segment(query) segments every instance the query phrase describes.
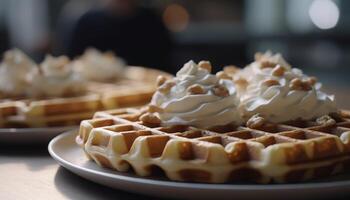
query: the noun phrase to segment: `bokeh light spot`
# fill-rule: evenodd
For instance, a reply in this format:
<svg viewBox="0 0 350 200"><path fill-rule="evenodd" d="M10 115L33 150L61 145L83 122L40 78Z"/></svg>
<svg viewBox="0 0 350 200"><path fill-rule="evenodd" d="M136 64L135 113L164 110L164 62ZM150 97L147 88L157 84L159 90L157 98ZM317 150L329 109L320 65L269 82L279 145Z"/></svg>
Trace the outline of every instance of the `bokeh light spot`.
<svg viewBox="0 0 350 200"><path fill-rule="evenodd" d="M168 29L175 32L180 32L186 29L188 25L190 16L189 15L188 11L182 6L178 4L169 4L164 11L163 16L163 20Z"/></svg>
<svg viewBox="0 0 350 200"><path fill-rule="evenodd" d="M311 5L309 9L309 15L314 25L321 29L327 29L334 28L337 24L339 19L340 13L338 6L331 0L314 0Z"/></svg>

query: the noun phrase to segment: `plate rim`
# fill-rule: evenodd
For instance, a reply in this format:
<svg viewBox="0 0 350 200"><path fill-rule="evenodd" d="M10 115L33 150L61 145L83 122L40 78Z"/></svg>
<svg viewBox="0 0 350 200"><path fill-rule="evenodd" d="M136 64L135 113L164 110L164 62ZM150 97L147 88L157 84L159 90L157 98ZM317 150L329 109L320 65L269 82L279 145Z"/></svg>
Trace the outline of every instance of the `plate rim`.
<svg viewBox="0 0 350 200"><path fill-rule="evenodd" d="M191 189L219 190L274 190L297 189L314 189L339 187L350 186L350 180L345 180L325 182L299 183L273 184L220 184L198 183L178 182L174 181L160 180L150 179L152 178L133 177L126 175L121 175L113 173L110 173L92 169L77 165L68 161L64 159L55 152L54 147L58 141L62 140L66 137L68 137L76 132L76 130L71 130L63 133L57 136L50 141L48 146L48 150L50 155L54 159L63 167L76 174L73 169L94 175L100 176L105 178L109 178L140 184L155 185L163 187L171 187ZM123 173L122 171L117 173Z"/></svg>

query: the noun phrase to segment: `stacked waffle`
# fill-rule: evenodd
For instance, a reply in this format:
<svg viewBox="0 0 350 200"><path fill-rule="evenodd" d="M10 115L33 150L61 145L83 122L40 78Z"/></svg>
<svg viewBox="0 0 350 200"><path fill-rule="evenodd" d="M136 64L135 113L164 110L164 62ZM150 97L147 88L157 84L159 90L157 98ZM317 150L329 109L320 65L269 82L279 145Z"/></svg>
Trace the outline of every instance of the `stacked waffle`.
<svg viewBox="0 0 350 200"><path fill-rule="evenodd" d="M257 54L255 62L241 70L230 67L214 75L210 74L210 63L206 62L195 63L189 62L178 72L176 78L169 80L158 78L159 87L148 107L144 109L122 109L96 113L93 119L82 121L76 142L82 146L88 157L101 166L125 172L132 168L139 176L148 176L161 171L171 180L216 183L241 180L261 183L302 181L332 175L350 168L350 116L348 112L336 109L333 96L322 93L320 84L312 77L307 76L297 69L289 66L279 54Z"/></svg>
<svg viewBox="0 0 350 200"><path fill-rule="evenodd" d="M117 73L107 69L111 73L102 74L105 72L94 65L97 76L92 73L82 73L81 65L88 66L88 63L82 63L84 59L80 59L74 62L68 62L67 57L52 58L54 57L47 57L40 67L32 66L23 69L26 63L31 63L28 65L35 65L26 56L17 50L8 51L0 68L0 75L12 77L0 87L0 127L7 127L11 128L22 127L44 127L78 125L83 119L90 119L96 111L100 110L143 105L149 102L155 90L155 80L157 76L161 74L168 76L165 73L155 70L138 67L126 67ZM107 62L103 62L104 66L113 65ZM103 77L107 78L108 82L102 82ZM105 76L112 76L116 79L112 80ZM1 80L6 81L6 78ZM76 71L73 69L80 69ZM116 59L112 57L110 59Z"/></svg>

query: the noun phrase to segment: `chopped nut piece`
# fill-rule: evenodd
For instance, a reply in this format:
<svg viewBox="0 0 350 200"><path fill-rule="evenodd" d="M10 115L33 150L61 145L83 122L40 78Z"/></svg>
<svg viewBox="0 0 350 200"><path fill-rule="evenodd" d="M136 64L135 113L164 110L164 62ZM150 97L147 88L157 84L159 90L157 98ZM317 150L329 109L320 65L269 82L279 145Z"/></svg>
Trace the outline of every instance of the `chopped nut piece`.
<svg viewBox="0 0 350 200"><path fill-rule="evenodd" d="M193 85L188 88L188 92L191 94L204 94L205 92L203 87L197 84L195 84Z"/></svg>
<svg viewBox="0 0 350 200"><path fill-rule="evenodd" d="M262 129L266 122L267 122L265 118L262 117L258 114L253 115L246 123L246 126L249 128L254 129L258 129L258 130Z"/></svg>
<svg viewBox="0 0 350 200"><path fill-rule="evenodd" d="M315 85L317 81L317 78L315 77L309 77L308 79L308 83L311 85Z"/></svg>
<svg viewBox="0 0 350 200"><path fill-rule="evenodd" d="M217 85L213 87L213 92L216 96L225 97L229 96L229 92L227 88L225 86L219 85Z"/></svg>
<svg viewBox="0 0 350 200"><path fill-rule="evenodd" d="M302 89L302 90L307 91L312 89L312 86L310 84L310 82L309 84L306 80L306 82L303 82Z"/></svg>
<svg viewBox="0 0 350 200"><path fill-rule="evenodd" d="M283 76L285 72L285 68L284 67L280 65L276 65L273 70L272 73L273 76L279 76L277 77Z"/></svg>
<svg viewBox="0 0 350 200"><path fill-rule="evenodd" d="M158 91L164 94L167 94L170 90L175 84L175 82L170 81L166 81L163 85L158 88Z"/></svg>
<svg viewBox="0 0 350 200"><path fill-rule="evenodd" d="M219 71L221 72L217 72L216 75L219 79L226 79L231 80L232 79L231 76L230 76L226 73L223 71Z"/></svg>
<svg viewBox="0 0 350 200"><path fill-rule="evenodd" d="M239 70L240 72L240 68L237 68L239 67L232 65L228 65L230 66L225 66L223 70L224 72L230 75L232 75L238 72Z"/></svg>
<svg viewBox="0 0 350 200"><path fill-rule="evenodd" d="M166 78L164 76L160 75L157 77L157 82L156 80L157 86L161 86L162 85L166 82Z"/></svg>
<svg viewBox="0 0 350 200"><path fill-rule="evenodd" d="M293 90L300 90L302 88L301 84L302 86L302 82L299 78L295 78L291 80L289 87Z"/></svg>
<svg viewBox="0 0 350 200"><path fill-rule="evenodd" d="M312 89L311 85L310 84L308 81L302 81L302 80L298 78L294 78L290 83L289 87L293 90L302 90L307 91Z"/></svg>
<svg viewBox="0 0 350 200"><path fill-rule="evenodd" d="M261 68L260 66L261 69L268 68L274 68L276 65L276 63L271 62L267 60L262 60L261 63Z"/></svg>
<svg viewBox="0 0 350 200"><path fill-rule="evenodd" d="M241 77L237 78L235 78L233 82L235 83L236 87L238 93L241 93L245 91L248 85L248 81L245 79Z"/></svg>
<svg viewBox="0 0 350 200"><path fill-rule="evenodd" d="M235 80L234 81L235 84L239 87L243 87L243 88L247 87L248 83L249 82L245 79L240 77L241 78L239 78Z"/></svg>
<svg viewBox="0 0 350 200"><path fill-rule="evenodd" d="M268 79L264 81L263 80L262 84L268 87L276 85L280 85L278 81L274 79Z"/></svg>
<svg viewBox="0 0 350 200"><path fill-rule="evenodd" d="M156 112L161 113L165 111L161 108L157 106L153 105L149 105L148 108L148 112L150 113L154 113Z"/></svg>
<svg viewBox="0 0 350 200"><path fill-rule="evenodd" d="M145 123L155 125L159 125L161 124L161 120L155 115L151 113L146 113L142 115L141 114L140 120Z"/></svg>
<svg viewBox="0 0 350 200"><path fill-rule="evenodd" d="M323 115L325 116L322 116L316 119L316 123L320 125L326 125L328 126L336 124L336 121L328 115Z"/></svg>
<svg viewBox="0 0 350 200"><path fill-rule="evenodd" d="M198 65L198 67L206 70L209 72L213 71L212 70L212 66L210 62L208 61L200 61Z"/></svg>

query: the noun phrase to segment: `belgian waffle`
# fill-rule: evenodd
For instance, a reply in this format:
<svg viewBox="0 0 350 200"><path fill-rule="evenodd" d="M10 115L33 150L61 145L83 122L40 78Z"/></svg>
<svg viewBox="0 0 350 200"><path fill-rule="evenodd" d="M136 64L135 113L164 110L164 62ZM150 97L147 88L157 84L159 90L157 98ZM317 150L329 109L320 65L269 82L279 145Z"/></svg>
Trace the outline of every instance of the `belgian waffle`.
<svg viewBox="0 0 350 200"><path fill-rule="evenodd" d="M251 181L260 183L279 182L277 183L302 181L323 177L342 172L350 168L350 114L345 110L331 123L321 123L314 121L302 121L285 124L277 124L265 123L259 127L251 128L244 126L235 127L229 126L215 127L205 130L183 125L166 127L162 127L158 124L151 124L140 121L143 109L118 109L104 112L97 112L92 120L84 120L81 124L79 134L76 139L77 143L82 146L88 157L101 166L123 172L133 169L138 176L149 176L160 170L171 180L213 183L219 183L235 181Z"/></svg>
<svg viewBox="0 0 350 200"><path fill-rule="evenodd" d="M2 127L5 128L14 128L12 127L21 128L31 128L50 127L71 126L79 124L82 120L90 118L93 116L94 112L80 112L82 113L78 113L64 114L56 115L40 117L33 117L27 118L24 116L16 115L18 116L12 116L5 118L2 122Z"/></svg>
<svg viewBox="0 0 350 200"><path fill-rule="evenodd" d="M125 78L112 83L89 82L87 87L88 91L86 95L74 97L67 97L35 100L35 99L4 100L0 101L0 127L9 127L13 128L20 127L45 127L61 125L68 125L79 124L81 120L91 118L94 112L101 110L134 106L140 106L149 102L156 88L155 80L158 75L171 76L163 72L156 70L139 67L128 67L125 71Z"/></svg>

